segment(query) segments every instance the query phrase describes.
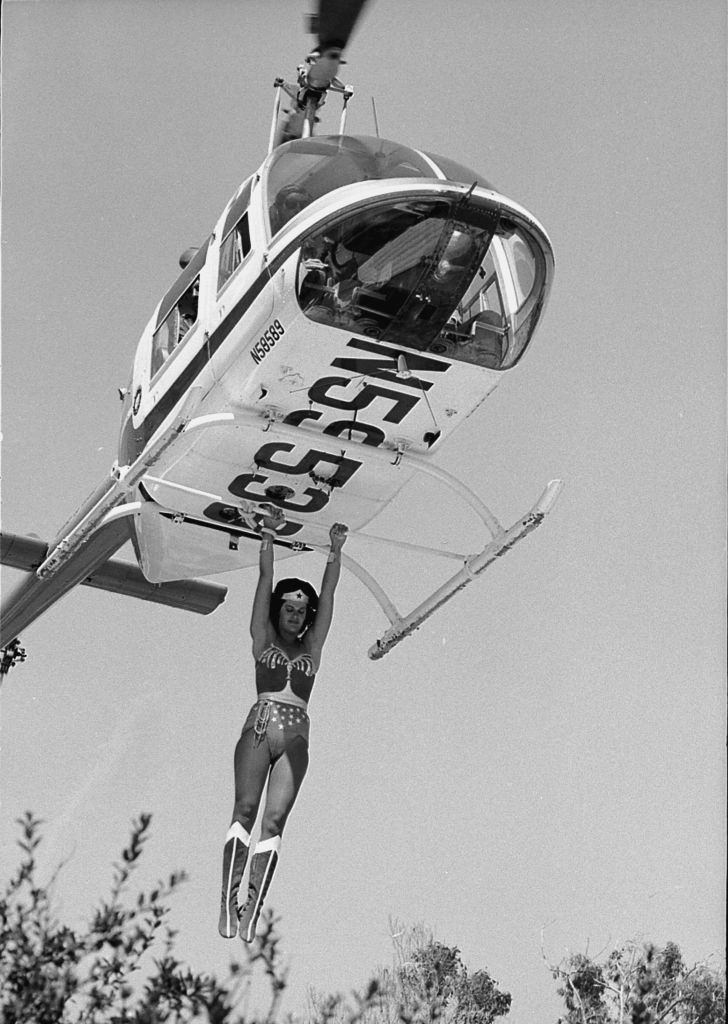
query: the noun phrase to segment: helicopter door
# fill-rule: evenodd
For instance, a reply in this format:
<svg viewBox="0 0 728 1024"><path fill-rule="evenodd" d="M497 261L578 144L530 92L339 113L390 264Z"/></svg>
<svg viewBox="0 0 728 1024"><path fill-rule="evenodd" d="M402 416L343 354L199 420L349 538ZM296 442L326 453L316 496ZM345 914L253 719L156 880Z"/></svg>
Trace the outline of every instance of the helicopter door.
<svg viewBox="0 0 728 1024"><path fill-rule="evenodd" d="M152 338L150 376L153 381L162 368L193 331L199 320L201 274L204 267L210 238L203 247L198 249L177 280L161 302Z"/></svg>
<svg viewBox="0 0 728 1024"><path fill-rule="evenodd" d="M155 407L159 407L153 426L154 428L178 400L185 368L189 367L203 338L202 319L204 297L207 291L205 287L205 264L211 238L208 238L202 247L196 250L192 258L162 300L144 332L135 357L132 411L135 428L147 418Z"/></svg>

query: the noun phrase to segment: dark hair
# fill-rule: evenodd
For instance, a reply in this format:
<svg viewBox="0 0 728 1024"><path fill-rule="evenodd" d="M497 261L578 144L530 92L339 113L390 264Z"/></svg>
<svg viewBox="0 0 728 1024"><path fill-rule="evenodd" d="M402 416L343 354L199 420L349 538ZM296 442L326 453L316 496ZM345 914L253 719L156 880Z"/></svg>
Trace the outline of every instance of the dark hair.
<svg viewBox="0 0 728 1024"><path fill-rule="evenodd" d="M283 594L300 590L308 597L303 630L308 629L314 620L317 611L318 595L312 585L306 581L295 578L286 578L277 583L271 595L269 611L270 620L274 628L278 629L280 613L283 602Z"/></svg>

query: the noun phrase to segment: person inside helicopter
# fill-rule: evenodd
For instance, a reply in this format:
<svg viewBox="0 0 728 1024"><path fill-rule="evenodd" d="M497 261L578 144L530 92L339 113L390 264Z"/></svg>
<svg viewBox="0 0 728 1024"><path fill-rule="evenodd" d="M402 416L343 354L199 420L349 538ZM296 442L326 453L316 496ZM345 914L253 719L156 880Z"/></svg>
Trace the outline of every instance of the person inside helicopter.
<svg viewBox="0 0 728 1024"><path fill-rule="evenodd" d="M179 344L196 321L198 316L199 294L200 279L198 277L181 297L177 305L179 316L178 336L177 343Z"/></svg>
<svg viewBox="0 0 728 1024"><path fill-rule="evenodd" d="M303 187L294 183L279 190L270 209L270 216L271 230L275 234L290 220L313 201L313 196Z"/></svg>

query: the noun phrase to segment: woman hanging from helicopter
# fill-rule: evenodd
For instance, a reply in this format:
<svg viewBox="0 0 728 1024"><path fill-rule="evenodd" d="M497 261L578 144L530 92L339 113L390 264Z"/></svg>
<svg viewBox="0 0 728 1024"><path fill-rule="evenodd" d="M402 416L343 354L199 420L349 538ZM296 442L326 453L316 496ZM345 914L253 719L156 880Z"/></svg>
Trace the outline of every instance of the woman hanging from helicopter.
<svg viewBox="0 0 728 1024"><path fill-rule="evenodd" d="M246 719L234 754L235 800L232 821L225 839L219 931L223 937L232 938L238 933L246 943L253 940L266 893L278 860L282 833L308 767L309 718L306 709L332 619L334 595L340 574L342 549L348 529L338 522L330 528L331 547L318 596L310 583L294 578L283 579L273 588L273 536L284 516L278 508L262 518L259 575L250 624L256 679L257 698ZM247 897L238 905L238 893L249 853L251 836L266 780L268 784L259 840L251 856Z"/></svg>

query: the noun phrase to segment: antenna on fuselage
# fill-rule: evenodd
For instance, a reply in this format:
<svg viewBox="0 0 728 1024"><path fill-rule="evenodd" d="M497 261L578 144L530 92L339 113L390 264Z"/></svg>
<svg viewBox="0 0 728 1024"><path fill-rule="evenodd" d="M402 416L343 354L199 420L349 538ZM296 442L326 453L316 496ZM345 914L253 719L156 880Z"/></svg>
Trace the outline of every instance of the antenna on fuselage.
<svg viewBox="0 0 728 1024"><path fill-rule="evenodd" d="M377 115L376 104L373 95L371 98L372 108L375 130L376 137L380 138L379 128Z"/></svg>

